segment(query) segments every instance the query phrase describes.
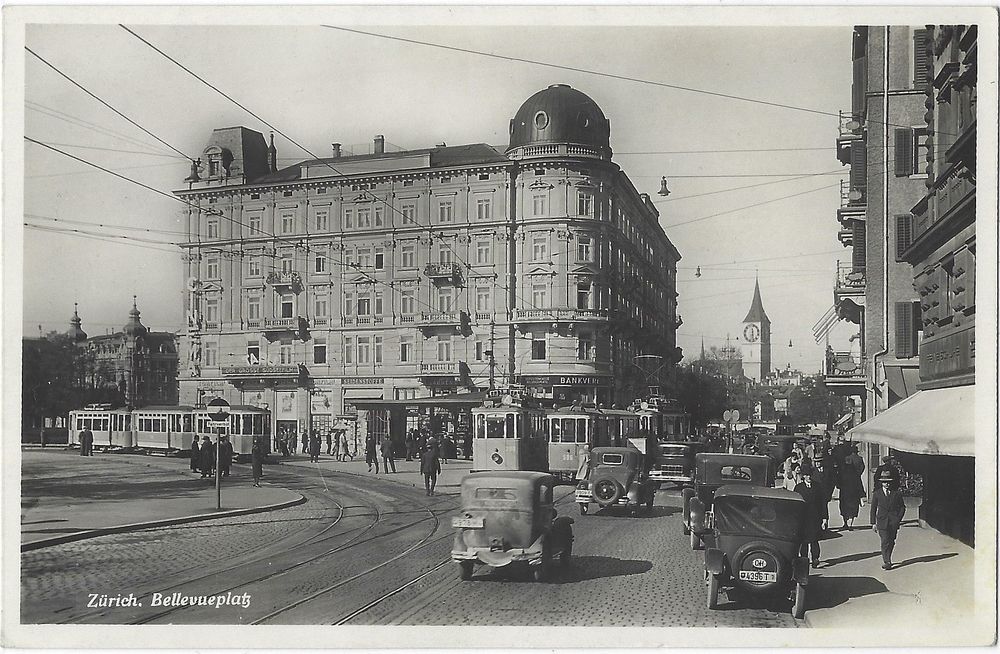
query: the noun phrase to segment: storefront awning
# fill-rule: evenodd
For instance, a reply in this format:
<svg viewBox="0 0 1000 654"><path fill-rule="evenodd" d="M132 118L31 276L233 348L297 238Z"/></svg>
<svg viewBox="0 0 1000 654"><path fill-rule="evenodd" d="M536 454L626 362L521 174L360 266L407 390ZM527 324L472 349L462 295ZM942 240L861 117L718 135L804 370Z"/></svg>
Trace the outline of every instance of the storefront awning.
<svg viewBox="0 0 1000 654"><path fill-rule="evenodd" d="M470 408L482 405L486 396L486 392L477 392L435 396L402 400L398 399L375 399L351 403L360 409L376 408L385 409L400 409L412 407L437 407L458 409L463 408Z"/></svg>
<svg viewBox="0 0 1000 654"><path fill-rule="evenodd" d="M345 389L343 392L343 398L353 400L357 399L376 400L381 400L383 393L378 389ZM357 404L355 401L353 404Z"/></svg>
<svg viewBox="0 0 1000 654"><path fill-rule="evenodd" d="M974 411L975 387L970 385L955 387L920 391L847 432L847 438L881 444L898 450L919 454L962 456L975 456L975 420Z"/></svg>

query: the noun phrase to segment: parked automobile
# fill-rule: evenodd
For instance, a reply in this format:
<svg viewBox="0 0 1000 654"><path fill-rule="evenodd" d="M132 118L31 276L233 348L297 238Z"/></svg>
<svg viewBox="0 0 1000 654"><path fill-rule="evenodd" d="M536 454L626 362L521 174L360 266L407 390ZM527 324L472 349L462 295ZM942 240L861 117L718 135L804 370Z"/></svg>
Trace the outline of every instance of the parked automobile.
<svg viewBox="0 0 1000 654"><path fill-rule="evenodd" d="M692 483L694 478L695 456L700 450L699 444L695 442L659 442L658 447L658 452L649 474L650 479L662 483L671 483L683 485Z"/></svg>
<svg viewBox="0 0 1000 654"><path fill-rule="evenodd" d="M707 512L711 510L716 490L723 486L731 484L739 484L769 487L774 485L776 467L768 456L715 453L698 453L695 457L695 475L693 488L685 488L682 492L683 509L682 516L683 533L690 536L691 549L700 549L702 541L701 534L707 530L706 521Z"/></svg>
<svg viewBox="0 0 1000 654"><path fill-rule="evenodd" d="M578 483L575 495L581 515L587 515L591 503L596 503L602 508L615 506L628 508L632 515L636 515L640 506L645 506L648 510L652 508L658 483L650 478L645 463L644 454L634 447L598 447L591 450L586 477Z"/></svg>
<svg viewBox="0 0 1000 654"><path fill-rule="evenodd" d="M802 440L802 436L798 434L788 433L778 433L766 435L759 441L759 452L770 457L775 464L777 470L790 455L795 442Z"/></svg>
<svg viewBox="0 0 1000 654"><path fill-rule="evenodd" d="M707 608L717 609L721 589L732 587L737 595L742 592L758 595L786 592L794 587L792 614L796 619L804 618L809 569L808 557L798 556L802 538L802 525L805 502L798 493L783 489L749 485L727 485L718 489L708 519L711 529L705 554L705 568L707 587Z"/></svg>
<svg viewBox="0 0 1000 654"><path fill-rule="evenodd" d="M462 513L452 518L452 526L457 529L451 554L453 560L458 562L461 580L471 579L476 563L496 568L512 565L526 565L535 581L542 581L547 578L554 561L558 560L563 567L571 562L573 538L573 517L558 516L553 503L553 489L557 480L548 473L521 471L492 471L468 474L461 481Z"/></svg>

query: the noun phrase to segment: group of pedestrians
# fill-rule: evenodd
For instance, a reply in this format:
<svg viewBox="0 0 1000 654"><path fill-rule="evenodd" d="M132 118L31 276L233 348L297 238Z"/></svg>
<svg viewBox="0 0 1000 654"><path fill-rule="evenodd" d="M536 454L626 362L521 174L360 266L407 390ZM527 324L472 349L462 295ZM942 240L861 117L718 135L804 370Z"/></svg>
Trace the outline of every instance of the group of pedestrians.
<svg viewBox="0 0 1000 654"><path fill-rule="evenodd" d="M93 446L94 438L93 433L89 428L84 430L79 434L80 452L80 456L93 456Z"/></svg>
<svg viewBox="0 0 1000 654"><path fill-rule="evenodd" d="M218 460L218 466L219 475L227 478L230 474L234 450L231 442L227 435L220 436L218 443L213 443L208 435L204 435L200 443L196 435L192 441L190 467L193 472L201 472L201 478L214 477L216 470L216 461ZM219 451L215 452L218 446Z"/></svg>
<svg viewBox="0 0 1000 654"><path fill-rule="evenodd" d="M842 441L831 447L828 436L821 441L805 448L797 442L784 463L783 474L783 486L800 494L806 502L803 520L803 541L799 555L810 557L812 567L818 567L820 560L820 541L829 529L829 506L835 486L839 491L839 509L842 520L842 530L851 531L866 497L862 476L866 467L856 444ZM872 528L880 534L883 569L892 569L891 556L898 530L905 512L905 507L900 489L901 471L892 457L884 457L883 462L876 470L874 476L877 485L872 495L870 515Z"/></svg>

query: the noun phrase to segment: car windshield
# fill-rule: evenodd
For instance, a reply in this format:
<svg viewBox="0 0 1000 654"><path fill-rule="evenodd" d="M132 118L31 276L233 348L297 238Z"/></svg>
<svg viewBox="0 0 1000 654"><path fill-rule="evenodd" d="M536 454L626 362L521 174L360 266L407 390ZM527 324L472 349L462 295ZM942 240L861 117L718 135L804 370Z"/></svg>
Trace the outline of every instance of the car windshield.
<svg viewBox="0 0 1000 654"><path fill-rule="evenodd" d="M601 465L622 465L624 461L624 456L621 454L611 454L603 454L601 458Z"/></svg>
<svg viewBox="0 0 1000 654"><path fill-rule="evenodd" d="M690 453L690 448L682 445L660 445L660 452L662 456L684 456Z"/></svg>
<svg viewBox="0 0 1000 654"><path fill-rule="evenodd" d="M715 527L720 533L731 534L745 534L794 541L800 539L803 503L791 500L780 500L739 496L727 496L722 498L717 498L713 507Z"/></svg>

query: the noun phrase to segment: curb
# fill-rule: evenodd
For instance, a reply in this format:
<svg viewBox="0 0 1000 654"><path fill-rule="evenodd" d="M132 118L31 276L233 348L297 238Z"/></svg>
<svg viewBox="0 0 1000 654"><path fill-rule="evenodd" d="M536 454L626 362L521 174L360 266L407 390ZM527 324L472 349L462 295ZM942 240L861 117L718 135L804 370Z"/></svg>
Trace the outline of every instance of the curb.
<svg viewBox="0 0 1000 654"><path fill-rule="evenodd" d="M302 504L307 501L304 495L299 494L297 498L285 502L269 505L224 511L212 514L189 516L115 526L72 533L61 536L21 544L21 553L27 552L76 541L107 535L209 520L272 511Z"/></svg>

